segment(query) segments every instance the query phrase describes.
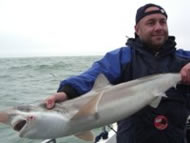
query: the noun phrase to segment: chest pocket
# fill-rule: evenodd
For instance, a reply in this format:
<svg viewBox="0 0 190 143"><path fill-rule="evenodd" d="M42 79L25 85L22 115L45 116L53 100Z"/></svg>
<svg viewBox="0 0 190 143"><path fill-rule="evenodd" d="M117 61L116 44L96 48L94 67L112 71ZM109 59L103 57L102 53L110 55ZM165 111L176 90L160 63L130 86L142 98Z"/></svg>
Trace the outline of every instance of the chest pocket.
<svg viewBox="0 0 190 143"><path fill-rule="evenodd" d="M160 73L174 72L178 72L178 69L180 68L174 69L172 68L178 66L177 64L176 66L176 61L175 61L173 56L158 57L152 56L154 55L149 55L145 56L141 54L137 53L134 55L136 55L133 59L132 67L133 79L139 78L143 76L148 75Z"/></svg>

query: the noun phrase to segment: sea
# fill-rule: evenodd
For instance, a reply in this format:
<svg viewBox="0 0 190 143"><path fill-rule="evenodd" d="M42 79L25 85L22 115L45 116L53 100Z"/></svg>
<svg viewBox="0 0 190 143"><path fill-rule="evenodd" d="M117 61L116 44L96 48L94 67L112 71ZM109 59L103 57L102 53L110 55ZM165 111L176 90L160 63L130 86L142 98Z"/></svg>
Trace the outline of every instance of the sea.
<svg viewBox="0 0 190 143"><path fill-rule="evenodd" d="M0 58L0 111L8 108L24 104L31 104L40 102L44 101L47 97L52 95L56 92L59 85L60 81L68 77L79 74L83 72L89 68L93 63L101 58L101 56L77 56L71 57L47 57L13 58ZM40 143L44 140L35 140L20 138L16 132L6 125L0 124L0 143ZM84 142L73 136L70 136L57 139L57 143L80 143ZM93 132L97 135L100 129L94 129Z"/></svg>

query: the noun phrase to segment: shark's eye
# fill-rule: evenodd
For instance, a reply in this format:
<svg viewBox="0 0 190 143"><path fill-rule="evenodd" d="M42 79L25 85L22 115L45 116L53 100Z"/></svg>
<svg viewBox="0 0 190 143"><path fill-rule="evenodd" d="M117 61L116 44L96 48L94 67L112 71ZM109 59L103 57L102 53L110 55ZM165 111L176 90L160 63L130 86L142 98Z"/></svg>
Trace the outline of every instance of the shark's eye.
<svg viewBox="0 0 190 143"><path fill-rule="evenodd" d="M26 123L26 121L25 120L21 120L14 126L14 130L19 131L23 128Z"/></svg>
<svg viewBox="0 0 190 143"><path fill-rule="evenodd" d="M34 117L34 116L31 115L27 117L27 119L28 121L36 119Z"/></svg>

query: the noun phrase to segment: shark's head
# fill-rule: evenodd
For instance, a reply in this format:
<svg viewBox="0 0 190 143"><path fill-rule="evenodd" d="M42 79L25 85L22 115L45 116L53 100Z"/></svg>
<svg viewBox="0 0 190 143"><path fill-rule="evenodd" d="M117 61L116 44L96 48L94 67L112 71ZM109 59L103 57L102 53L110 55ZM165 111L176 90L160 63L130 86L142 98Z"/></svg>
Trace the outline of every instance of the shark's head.
<svg viewBox="0 0 190 143"><path fill-rule="evenodd" d="M23 112L17 111L19 110L10 109L3 112L0 112L0 122L8 125L12 127L14 130L19 132L26 126L27 122L26 117L27 119L27 114L26 114Z"/></svg>
<svg viewBox="0 0 190 143"><path fill-rule="evenodd" d="M14 130L18 132L19 136L24 138L39 139L45 139L53 137L61 130L60 125L60 123L63 128L64 124L64 120L63 117L59 114L55 112L31 112L26 112L15 110L11 110L7 112L0 112L0 122L4 123L11 126ZM56 133L53 131L57 130L57 132Z"/></svg>

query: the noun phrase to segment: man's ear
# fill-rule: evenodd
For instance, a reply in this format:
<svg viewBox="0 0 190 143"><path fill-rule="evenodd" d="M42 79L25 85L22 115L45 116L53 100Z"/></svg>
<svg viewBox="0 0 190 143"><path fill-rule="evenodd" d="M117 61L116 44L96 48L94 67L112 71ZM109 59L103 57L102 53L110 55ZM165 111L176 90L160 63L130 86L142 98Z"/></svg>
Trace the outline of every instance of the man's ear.
<svg viewBox="0 0 190 143"><path fill-rule="evenodd" d="M134 27L135 31L136 34L139 35L139 27L137 23Z"/></svg>

